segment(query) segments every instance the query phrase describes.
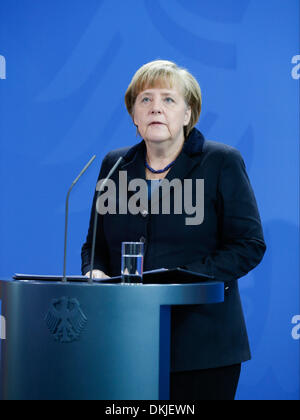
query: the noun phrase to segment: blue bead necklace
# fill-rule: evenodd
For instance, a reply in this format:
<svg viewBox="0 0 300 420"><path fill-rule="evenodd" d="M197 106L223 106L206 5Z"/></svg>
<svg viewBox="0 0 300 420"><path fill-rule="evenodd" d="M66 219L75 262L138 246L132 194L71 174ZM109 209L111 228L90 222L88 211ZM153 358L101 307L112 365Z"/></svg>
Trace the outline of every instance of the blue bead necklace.
<svg viewBox="0 0 300 420"><path fill-rule="evenodd" d="M153 173L155 174L159 174L163 173L167 171L175 164L176 160L175 160L165 167L164 169L160 170L156 170L151 167L147 162L146 156L146 152L145 154L145 167Z"/></svg>

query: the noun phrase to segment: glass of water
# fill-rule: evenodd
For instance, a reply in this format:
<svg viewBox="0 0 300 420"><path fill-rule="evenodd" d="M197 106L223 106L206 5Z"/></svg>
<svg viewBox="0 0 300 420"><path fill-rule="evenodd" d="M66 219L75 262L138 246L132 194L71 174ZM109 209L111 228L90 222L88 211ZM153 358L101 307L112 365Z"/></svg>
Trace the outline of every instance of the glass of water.
<svg viewBox="0 0 300 420"><path fill-rule="evenodd" d="M122 261L121 268L122 284L142 284L143 272L144 247L144 243L140 242L122 242Z"/></svg>

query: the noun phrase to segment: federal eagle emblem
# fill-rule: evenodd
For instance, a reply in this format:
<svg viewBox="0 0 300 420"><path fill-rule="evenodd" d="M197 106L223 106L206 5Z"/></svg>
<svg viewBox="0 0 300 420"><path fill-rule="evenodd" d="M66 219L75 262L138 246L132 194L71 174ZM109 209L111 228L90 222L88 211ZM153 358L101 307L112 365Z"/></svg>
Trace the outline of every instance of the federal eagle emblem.
<svg viewBox="0 0 300 420"><path fill-rule="evenodd" d="M70 343L79 339L81 333L87 323L87 319L81 309L78 301L74 298L63 297L61 298L52 300L50 309L45 318L45 321L49 330L54 337L55 340L61 343Z"/></svg>

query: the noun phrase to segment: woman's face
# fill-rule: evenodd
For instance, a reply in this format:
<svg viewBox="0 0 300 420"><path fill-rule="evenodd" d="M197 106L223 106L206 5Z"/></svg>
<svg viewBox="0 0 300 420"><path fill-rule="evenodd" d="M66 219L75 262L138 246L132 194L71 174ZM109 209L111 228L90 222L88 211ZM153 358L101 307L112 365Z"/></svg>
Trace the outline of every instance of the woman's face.
<svg viewBox="0 0 300 420"><path fill-rule="evenodd" d="M143 91L137 96L133 111L133 119L135 124L138 128L140 134L146 141L157 142L162 142L168 140L184 140L184 126L188 125L191 117L191 109L186 104L183 96L180 90L176 88L150 88Z"/></svg>

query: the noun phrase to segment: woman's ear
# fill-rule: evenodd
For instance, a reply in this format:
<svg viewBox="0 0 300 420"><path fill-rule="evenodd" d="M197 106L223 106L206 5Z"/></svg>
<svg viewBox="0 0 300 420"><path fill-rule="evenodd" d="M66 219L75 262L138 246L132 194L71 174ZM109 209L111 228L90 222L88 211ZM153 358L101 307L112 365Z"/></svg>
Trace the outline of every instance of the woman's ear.
<svg viewBox="0 0 300 420"><path fill-rule="evenodd" d="M131 117L135 126L137 127L137 124L135 118L135 106L133 105L131 112Z"/></svg>
<svg viewBox="0 0 300 420"><path fill-rule="evenodd" d="M132 119L135 126L138 127L138 126L137 122L135 118L135 114L133 112L132 117Z"/></svg>
<svg viewBox="0 0 300 420"><path fill-rule="evenodd" d="M189 106L188 105L185 112L184 125L185 126L187 126L189 123L191 119L191 107Z"/></svg>
<svg viewBox="0 0 300 420"><path fill-rule="evenodd" d="M137 123L136 122L134 117L134 113L131 115L133 123L136 128L136 137L139 137L140 135Z"/></svg>

